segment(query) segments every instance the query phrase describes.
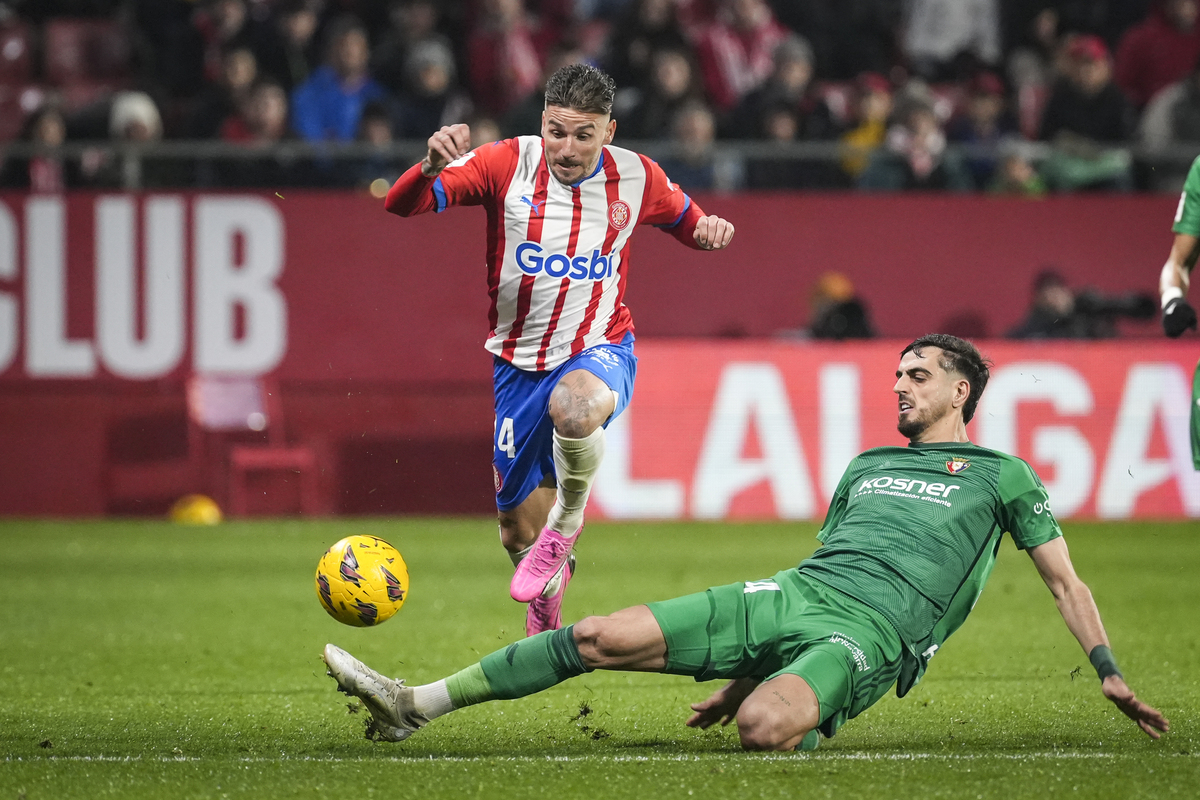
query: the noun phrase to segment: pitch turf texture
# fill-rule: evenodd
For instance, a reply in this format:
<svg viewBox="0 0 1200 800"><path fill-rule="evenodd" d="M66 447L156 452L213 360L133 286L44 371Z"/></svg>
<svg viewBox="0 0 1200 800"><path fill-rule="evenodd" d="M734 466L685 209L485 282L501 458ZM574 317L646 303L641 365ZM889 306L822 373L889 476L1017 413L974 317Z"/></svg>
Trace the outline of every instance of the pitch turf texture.
<svg viewBox="0 0 1200 800"><path fill-rule="evenodd" d="M0 800L55 798L494 797L703 798L1200 797L1200 526L1192 524L1069 524L1066 529L1077 569L1094 590L1123 670L1140 696L1164 710L1174 728L1154 743L1102 698L1094 672L1064 626L1030 561L1006 542L996 570L973 616L935 658L926 679L902 700L890 695L812 753L744 754L732 727L702 732L683 727L688 705L718 687L678 677L599 672L523 700L485 704L441 718L404 744L374 744L362 738L366 715L336 692L317 655L330 640L377 667L419 683L443 677L520 636L524 610L506 597L510 569L490 520L244 521L201 529L156 522L0 522L4 601L0 605ZM571 619L739 580L766 578L812 551L814 524L592 524L580 544L580 568L566 598ZM326 546L351 532L382 535L404 553L412 575L411 597L398 615L375 630L346 628L326 616L313 593L313 567Z"/></svg>

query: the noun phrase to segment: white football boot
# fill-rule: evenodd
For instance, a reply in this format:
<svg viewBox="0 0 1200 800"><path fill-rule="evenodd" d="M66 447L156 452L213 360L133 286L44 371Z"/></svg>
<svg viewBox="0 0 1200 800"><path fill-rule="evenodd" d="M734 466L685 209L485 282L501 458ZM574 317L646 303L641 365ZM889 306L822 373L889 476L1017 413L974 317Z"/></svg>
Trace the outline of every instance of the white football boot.
<svg viewBox="0 0 1200 800"><path fill-rule="evenodd" d="M331 644L326 644L322 656L327 668L327 674L334 678L340 691L347 695L360 698L371 714L371 720L367 727L366 738L375 741L401 742L430 721L415 709L413 689L405 685L404 680L394 680L376 672L343 650Z"/></svg>

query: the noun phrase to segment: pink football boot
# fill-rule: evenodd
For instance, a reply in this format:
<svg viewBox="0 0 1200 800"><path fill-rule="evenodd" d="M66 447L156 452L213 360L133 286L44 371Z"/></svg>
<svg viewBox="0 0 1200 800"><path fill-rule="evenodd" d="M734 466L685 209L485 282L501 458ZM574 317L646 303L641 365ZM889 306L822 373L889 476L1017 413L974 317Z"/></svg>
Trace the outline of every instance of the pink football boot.
<svg viewBox="0 0 1200 800"><path fill-rule="evenodd" d="M533 636L543 631L556 630L562 627L562 604L567 586L572 577L575 570L575 558L572 554L563 568L561 580L557 589L550 597L539 596L528 604L526 623L526 636Z"/></svg>
<svg viewBox="0 0 1200 800"><path fill-rule="evenodd" d="M510 585L510 593L513 599L519 602L530 602L541 595L551 580L558 572L566 561L583 528L582 523L572 536L564 536L546 527L541 533L530 552L518 565Z"/></svg>

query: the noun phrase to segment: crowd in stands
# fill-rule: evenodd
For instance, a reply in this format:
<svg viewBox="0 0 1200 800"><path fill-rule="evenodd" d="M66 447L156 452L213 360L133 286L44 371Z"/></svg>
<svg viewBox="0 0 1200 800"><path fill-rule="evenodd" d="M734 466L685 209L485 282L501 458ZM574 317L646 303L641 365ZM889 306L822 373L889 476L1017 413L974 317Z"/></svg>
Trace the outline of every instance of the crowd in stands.
<svg viewBox="0 0 1200 800"><path fill-rule="evenodd" d="M606 69L619 85L614 113L620 141L671 141L666 171L687 189L854 187L877 191L931 189L1028 195L1089 189L1177 189L1188 163L1142 170L1130 152L1155 154L1200 144L1200 0L528 0L0 0L0 139L36 143L35 152L4 160L0 186L47 191L68 187L122 185L120 162L104 147L70 162L53 155L63 141L210 140L256 149L263 158L202 164L182 179L201 185L363 185L403 169L386 156L395 140L422 140L443 124L470 122L475 142L539 132L545 78L559 66L583 60ZM381 157L331 165L272 145L287 142L370 142ZM729 158L722 141L825 143L809 157L763 155ZM182 178L165 167L141 175L147 186Z"/></svg>

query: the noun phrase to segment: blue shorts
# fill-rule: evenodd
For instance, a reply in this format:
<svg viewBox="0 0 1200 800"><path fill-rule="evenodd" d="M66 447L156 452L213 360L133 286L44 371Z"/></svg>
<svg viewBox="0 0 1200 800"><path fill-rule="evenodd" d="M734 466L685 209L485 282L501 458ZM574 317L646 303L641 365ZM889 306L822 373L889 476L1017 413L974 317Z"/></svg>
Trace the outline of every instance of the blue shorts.
<svg viewBox="0 0 1200 800"><path fill-rule="evenodd" d="M554 475L552 448L553 426L549 413L549 401L552 390L567 373L582 369L595 375L617 394L615 412L604 422L605 427L628 406L633 392L637 360L633 350L634 335L628 333L620 344L600 344L584 350L551 371L536 372L517 369L504 360L494 356L494 377L495 425L493 464L497 508L505 512L521 504L548 474Z"/></svg>

